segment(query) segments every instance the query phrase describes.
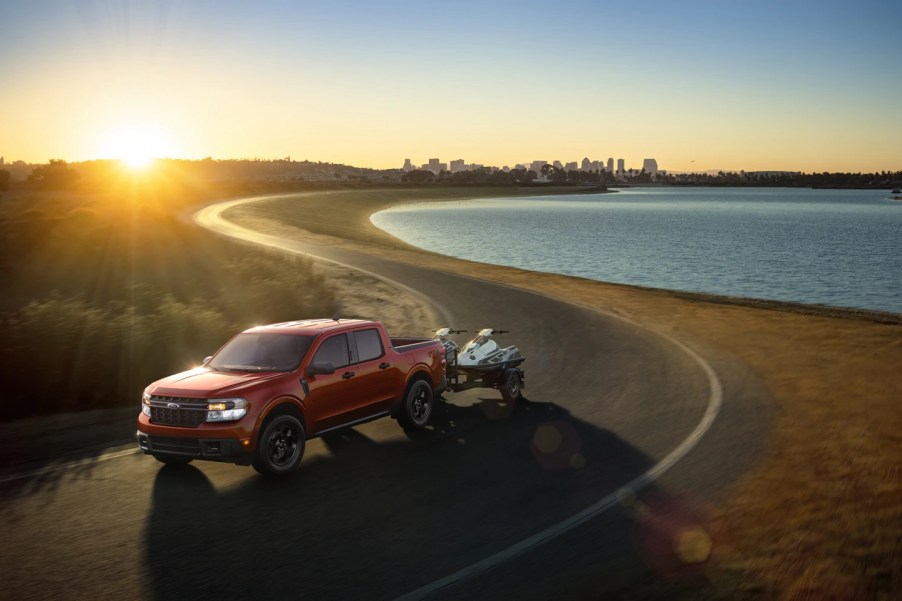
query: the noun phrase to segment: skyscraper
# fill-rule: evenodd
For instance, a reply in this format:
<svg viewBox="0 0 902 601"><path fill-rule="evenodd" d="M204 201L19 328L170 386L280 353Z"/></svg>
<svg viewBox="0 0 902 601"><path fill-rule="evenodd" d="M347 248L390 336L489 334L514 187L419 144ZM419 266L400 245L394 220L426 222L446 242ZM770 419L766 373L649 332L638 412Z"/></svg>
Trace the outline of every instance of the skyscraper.
<svg viewBox="0 0 902 601"><path fill-rule="evenodd" d="M653 158L646 158L643 162L643 170L647 173L653 176L657 174L658 168L657 161Z"/></svg>
<svg viewBox="0 0 902 601"><path fill-rule="evenodd" d="M613 173L614 171L614 159L612 158L608 158L607 163L606 171L609 173Z"/></svg>
<svg viewBox="0 0 902 601"><path fill-rule="evenodd" d="M584 171L589 171L590 167L590 160L586 157L585 156L581 163L581 170Z"/></svg>
<svg viewBox="0 0 902 601"><path fill-rule="evenodd" d="M624 164L624 159L620 158L618 159L617 160L617 173L622 175L625 171Z"/></svg>
<svg viewBox="0 0 902 601"><path fill-rule="evenodd" d="M405 159L404 164L402 168L403 171L408 172L414 169L414 167L411 162L412 161L409 158Z"/></svg>

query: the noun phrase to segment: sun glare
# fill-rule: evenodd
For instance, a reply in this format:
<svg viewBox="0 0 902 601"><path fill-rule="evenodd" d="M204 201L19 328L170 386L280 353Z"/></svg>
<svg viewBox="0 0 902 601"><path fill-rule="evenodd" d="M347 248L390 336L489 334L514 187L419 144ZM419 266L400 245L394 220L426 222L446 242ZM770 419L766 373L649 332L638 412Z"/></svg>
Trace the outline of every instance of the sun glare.
<svg viewBox="0 0 902 601"><path fill-rule="evenodd" d="M132 170L143 170L149 167L156 158L173 155L173 146L162 131L145 123L127 123L110 130L102 142L101 154L106 157L120 160L126 167Z"/></svg>

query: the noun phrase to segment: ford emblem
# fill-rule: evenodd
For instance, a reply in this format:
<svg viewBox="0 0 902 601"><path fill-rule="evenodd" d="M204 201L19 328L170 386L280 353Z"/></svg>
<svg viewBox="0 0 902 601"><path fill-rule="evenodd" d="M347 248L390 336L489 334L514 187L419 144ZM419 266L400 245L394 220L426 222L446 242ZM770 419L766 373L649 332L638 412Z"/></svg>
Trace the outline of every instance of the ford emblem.
<svg viewBox="0 0 902 601"><path fill-rule="evenodd" d="M167 407L171 409L179 409L180 407L180 405L179 404L170 402L170 403L167 404Z"/></svg>

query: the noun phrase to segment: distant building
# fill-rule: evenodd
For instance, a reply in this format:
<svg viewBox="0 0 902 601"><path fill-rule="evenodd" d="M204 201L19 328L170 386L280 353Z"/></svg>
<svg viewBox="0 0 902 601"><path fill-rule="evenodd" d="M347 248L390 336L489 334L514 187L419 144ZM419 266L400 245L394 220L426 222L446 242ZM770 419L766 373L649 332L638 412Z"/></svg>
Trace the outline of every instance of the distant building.
<svg viewBox="0 0 902 601"><path fill-rule="evenodd" d="M606 170L609 174L614 172L614 159L610 157L607 161L607 165Z"/></svg>
<svg viewBox="0 0 902 601"><path fill-rule="evenodd" d="M581 166L581 170L584 171L589 171L590 169L590 161L586 156L582 161Z"/></svg>
<svg viewBox="0 0 902 601"><path fill-rule="evenodd" d="M403 171L408 172L413 170L414 168L409 158L405 159L404 164L402 168Z"/></svg>
<svg viewBox="0 0 902 601"><path fill-rule="evenodd" d="M530 164L530 169L540 175L542 166L549 164L544 160L535 160Z"/></svg>
<svg viewBox="0 0 902 601"><path fill-rule="evenodd" d="M656 160L653 158L648 158L643 160L643 170L648 174L653 176L657 174L658 170L658 166Z"/></svg>
<svg viewBox="0 0 902 601"><path fill-rule="evenodd" d="M516 170L526 170L526 165L522 164L516 164L515 167Z"/></svg>
<svg viewBox="0 0 902 601"><path fill-rule="evenodd" d="M592 161L590 165L590 170L594 172L594 171L598 171L603 168L603 167L600 161Z"/></svg>
<svg viewBox="0 0 902 601"><path fill-rule="evenodd" d="M422 169L429 171L437 175L442 171L447 171L448 167L447 163L441 163L438 158L430 158L427 164L422 165Z"/></svg>
<svg viewBox="0 0 902 601"><path fill-rule="evenodd" d="M467 167L463 159L456 160L450 160L450 173L456 173L461 171L465 171Z"/></svg>
<svg viewBox="0 0 902 601"><path fill-rule="evenodd" d="M567 171L574 171L578 170L578 164L576 161L572 161L567 163L564 168Z"/></svg>
<svg viewBox="0 0 902 601"><path fill-rule="evenodd" d="M621 174L625 173L625 168L624 159L620 158L618 159L617 160L617 174Z"/></svg>
<svg viewBox="0 0 902 601"><path fill-rule="evenodd" d="M557 160L556 159L553 163L553 166L558 169L563 169L563 166L561 162Z"/></svg>

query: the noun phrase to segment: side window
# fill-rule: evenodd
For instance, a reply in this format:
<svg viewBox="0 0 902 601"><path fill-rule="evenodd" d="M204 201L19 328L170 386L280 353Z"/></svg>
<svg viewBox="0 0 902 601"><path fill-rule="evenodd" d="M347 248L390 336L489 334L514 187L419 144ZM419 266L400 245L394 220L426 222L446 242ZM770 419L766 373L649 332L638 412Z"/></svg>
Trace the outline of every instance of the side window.
<svg viewBox="0 0 902 601"><path fill-rule="evenodd" d="M376 329L368 329L354 332L354 337L356 341L359 362L366 362L380 357L384 354L380 336Z"/></svg>
<svg viewBox="0 0 902 601"><path fill-rule="evenodd" d="M320 345L313 359L313 362L330 362L337 369L349 365L349 353L347 337L345 334L338 334L327 339Z"/></svg>

